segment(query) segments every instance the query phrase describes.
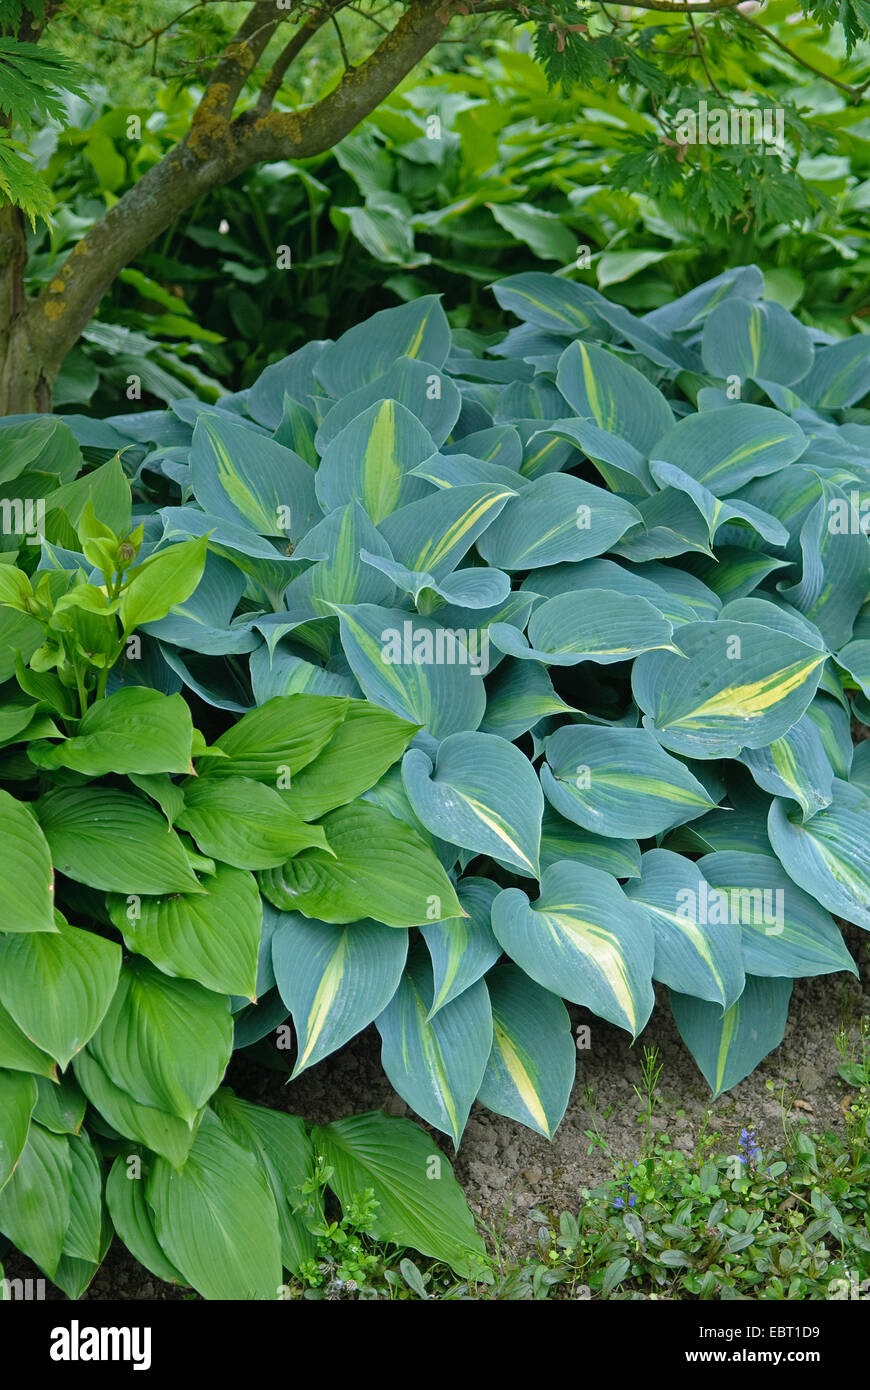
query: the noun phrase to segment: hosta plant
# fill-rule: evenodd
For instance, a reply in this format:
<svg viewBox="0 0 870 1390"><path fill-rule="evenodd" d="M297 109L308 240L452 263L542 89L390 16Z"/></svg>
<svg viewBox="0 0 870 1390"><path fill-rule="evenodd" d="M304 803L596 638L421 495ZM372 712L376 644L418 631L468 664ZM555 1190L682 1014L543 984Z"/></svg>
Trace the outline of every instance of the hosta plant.
<svg viewBox="0 0 870 1390"><path fill-rule="evenodd" d="M642 318L566 277L523 273L495 285L496 301L520 321L501 341L451 330L435 296L377 314L335 342L315 341L266 370L251 389L210 406L184 401L167 411L55 423L83 448L91 489L133 480L133 514L97 530L98 505L47 510L39 566L4 592L20 655L9 667L10 701L37 706L13 731L0 769L29 834L36 823L60 873L67 921L96 924L97 951L131 952L92 1032L64 1040L75 1076L109 1133L162 1152L130 1119L128 1100L206 1136L224 1122L217 1102L195 1126L226 1062L226 1038L191 1055L170 1044L168 1076L120 1021L152 983L190 996L172 1012L172 1029L188 1030L202 995L235 1015L234 1044L283 1056L292 1019L295 1077L375 1022L390 1083L420 1116L458 1142L474 1099L549 1136L563 1115L578 1061L603 1018L636 1038L660 992L715 1095L738 1083L782 1038L794 978L855 968L834 917L870 928L870 763L853 748L849 722L870 720L868 568L870 344L862 336L834 343L764 299L761 273L747 265ZM228 882L251 904L258 979L216 972L240 946L244 913L232 907L209 936L208 919ZM129 599L141 575L173 558L203 570L184 598L166 590L161 614ZM150 853L131 854L119 797L159 831L181 882L161 880ZM148 767L131 765L138 740L117 735L129 709L160 697L168 733L148 740ZM90 626L73 642L66 614L112 634L108 677ZM166 761L184 706L196 714L178 764ZM112 806L77 816L76 801L91 778ZM104 1077L123 1093L124 1117L93 1098ZM109 724L114 763L94 761L92 738ZM55 680L80 700L68 717L50 702ZM31 871L21 892L47 939L48 905L32 905ZM575 1043L564 1000L592 1011ZM79 691L76 662L97 656ZM164 1189L150 1178L150 1214Z"/></svg>

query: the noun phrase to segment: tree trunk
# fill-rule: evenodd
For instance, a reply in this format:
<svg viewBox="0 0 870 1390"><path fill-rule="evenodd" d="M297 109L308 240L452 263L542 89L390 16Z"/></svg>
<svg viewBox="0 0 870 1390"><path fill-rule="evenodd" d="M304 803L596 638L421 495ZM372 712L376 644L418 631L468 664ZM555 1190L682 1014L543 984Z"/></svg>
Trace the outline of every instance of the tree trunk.
<svg viewBox="0 0 870 1390"><path fill-rule="evenodd" d="M27 245L23 213L9 205L0 207L0 415L46 411L51 409L50 388L43 369L40 352L31 337L31 317L24 287L24 275L27 259Z"/></svg>

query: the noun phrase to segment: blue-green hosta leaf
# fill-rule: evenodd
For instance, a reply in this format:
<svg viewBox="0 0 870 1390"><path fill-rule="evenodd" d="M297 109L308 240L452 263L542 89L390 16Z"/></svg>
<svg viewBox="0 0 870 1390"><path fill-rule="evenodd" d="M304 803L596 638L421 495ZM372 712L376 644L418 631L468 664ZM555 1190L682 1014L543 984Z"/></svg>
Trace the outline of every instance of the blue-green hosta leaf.
<svg viewBox="0 0 870 1390"><path fill-rule="evenodd" d="M360 553L360 560L389 577L391 584L410 595L416 605L422 592L429 589L449 604L472 608L486 608L503 603L511 592L510 577L502 571L484 567L472 567L456 571L440 582L428 571L411 571L398 562L362 549Z"/></svg>
<svg viewBox="0 0 870 1390"><path fill-rule="evenodd" d="M210 992L192 981L169 978L141 957L131 957L125 962L117 990L102 1023L88 1045L88 1051L117 1087L138 1103L167 1111L192 1127L198 1113L219 1084L228 1063L232 1048L232 1021L226 997ZM87 1083L80 1077L82 1088L89 1094Z"/></svg>
<svg viewBox="0 0 870 1390"><path fill-rule="evenodd" d="M618 434L608 432L592 421L584 418L558 419L538 434L532 436L532 443L567 441L576 446L593 462L611 490L631 494L649 494L655 491L646 456ZM538 467L527 469L526 476L532 477L555 469Z"/></svg>
<svg viewBox="0 0 870 1390"><path fill-rule="evenodd" d="M400 306L380 311L349 330L336 341L325 347L314 369L318 380L328 393L335 398L343 397L372 382L389 369L397 358L404 357L441 367L446 359L450 346L450 328L437 295L427 295Z"/></svg>
<svg viewBox="0 0 870 1390"><path fill-rule="evenodd" d="M314 370L329 340L314 340L307 343L301 348L267 367L252 385L247 394L247 408L252 418L269 430L277 429L283 418L285 397L289 395L293 399L304 403L307 397L315 392L317 387Z"/></svg>
<svg viewBox="0 0 870 1390"><path fill-rule="evenodd" d="M857 973L839 930L830 915L807 893L798 888L772 854L721 851L706 856L698 862L698 868L721 898L720 913L739 926L742 956L746 970L754 975L793 978L845 970Z"/></svg>
<svg viewBox="0 0 870 1390"><path fill-rule="evenodd" d="M493 524L505 506L516 494L514 489L484 484L445 488L430 497L402 508L384 519L379 529L389 546L392 556L410 571L428 572L440 583L453 571L474 542Z"/></svg>
<svg viewBox="0 0 870 1390"><path fill-rule="evenodd" d="M760 551L737 545L726 545L718 543L713 557L693 556L688 561L725 606L740 603L753 594L769 575L787 567L787 561L769 556ZM746 616L741 621L765 621L756 617Z"/></svg>
<svg viewBox="0 0 870 1390"><path fill-rule="evenodd" d="M5 790L0 790L0 833L2 837L4 860L4 889L0 928L4 932L54 932L56 928L53 904L54 880L50 849L42 829L27 803L18 800Z"/></svg>
<svg viewBox="0 0 870 1390"><path fill-rule="evenodd" d="M27 1140L31 1119L38 1099L37 1078L24 1072L0 1070L0 1191L4 1187L12 1174Z"/></svg>
<svg viewBox="0 0 870 1390"><path fill-rule="evenodd" d="M504 739L515 740L546 716L572 712L572 708L556 695L550 677L541 665L526 661L511 660L502 662L487 683L487 706L481 732L500 735Z"/></svg>
<svg viewBox="0 0 870 1390"><path fill-rule="evenodd" d="M71 1160L68 1136L55 1135L33 1121L30 1126L26 1143L13 1173L0 1194L0 1231L52 1279L57 1270L70 1220L71 1202Z"/></svg>
<svg viewBox="0 0 870 1390"><path fill-rule="evenodd" d="M399 985L408 950L407 934L372 921L357 921L344 927L306 918L297 912L281 913L272 940L272 961L279 992L293 1019L299 1049L293 1077L332 1053L372 1022L390 1001Z"/></svg>
<svg viewBox="0 0 870 1390"><path fill-rule="evenodd" d="M652 363L665 368L698 372L701 368L700 360L694 352L674 338L665 336L647 322L633 315L623 306L604 299L598 307L599 317Z"/></svg>
<svg viewBox="0 0 870 1390"><path fill-rule="evenodd" d="M381 376L338 400L329 410L316 435L315 444L321 457L329 445L349 423L374 404L386 399L394 400L414 414L439 448L443 444L459 417L462 401L458 388L448 376L431 365L405 356L397 359Z"/></svg>
<svg viewBox="0 0 870 1390"><path fill-rule="evenodd" d="M854 405L870 391L870 347L860 334L839 342L821 347L810 370L803 379L795 383L795 391L808 405L827 410L839 409Z"/></svg>
<svg viewBox="0 0 870 1390"><path fill-rule="evenodd" d="M603 870L618 878L639 877L641 861L640 849L636 840L615 838L584 831L574 823L558 815L548 803L545 807L542 829L541 850L541 866L546 869L559 862L569 860Z"/></svg>
<svg viewBox="0 0 870 1390"><path fill-rule="evenodd" d="M208 553L203 576L193 594L164 618L154 623L144 625L144 631L162 641L204 654L219 655L252 651L257 644L257 639L245 621L233 625L233 617L245 587L245 577L236 565L216 554Z"/></svg>
<svg viewBox="0 0 870 1390"><path fill-rule="evenodd" d="M464 457L472 456L477 459L518 472L523 458L522 443L515 427L508 424L502 424L468 434L444 447L442 457L458 454Z"/></svg>
<svg viewBox="0 0 870 1390"><path fill-rule="evenodd" d="M778 472L796 460L807 447L808 439L798 425L780 412L767 407L743 403L736 403L727 407L686 416L656 442L651 455L653 459L672 464L703 484L718 496L726 496L756 477Z"/></svg>
<svg viewBox="0 0 870 1390"><path fill-rule="evenodd" d="M752 301L760 298L764 295L765 279L757 266L750 265L736 267L726 271L678 298L645 315L645 322L663 333L674 333L700 327L709 313L721 302L733 294Z"/></svg>
<svg viewBox="0 0 870 1390"><path fill-rule="evenodd" d="M865 695L870 699L870 640L866 639L851 641L838 651L835 658L838 665L845 669Z"/></svg>
<svg viewBox="0 0 870 1390"><path fill-rule="evenodd" d="M259 876L261 890L271 903L283 910L297 910L327 922L342 924L370 917L391 927L413 927L424 921L463 913L452 886L433 852L413 829L376 805L358 801L330 812L321 822L333 854L320 850L306 850L279 869L263 871Z"/></svg>
<svg viewBox="0 0 870 1390"><path fill-rule="evenodd" d="M423 479L442 489L472 484L487 484L507 488L519 492L528 480L512 469L476 458L468 454L450 454L442 452L434 455L413 469L414 478Z"/></svg>
<svg viewBox="0 0 870 1390"><path fill-rule="evenodd" d="M109 1009L118 982L121 965L120 947L88 930L68 925L59 914L56 933L16 933L0 936L0 1000L23 1032L38 1047L56 1059L64 1069L95 1032Z"/></svg>
<svg viewBox="0 0 870 1390"><path fill-rule="evenodd" d="M673 425L673 414L665 397L644 375L612 353L594 344L577 341L569 346L560 358L556 380L559 390L578 415L597 424L605 433L625 439L647 458L653 446Z"/></svg>
<svg viewBox="0 0 870 1390"><path fill-rule="evenodd" d="M344 1206L357 1200L360 1193L372 1189L377 1204L369 1229L373 1238L412 1248L447 1264L463 1276L479 1267L485 1251L466 1200L446 1158L432 1152L432 1139L423 1129L406 1119L372 1111L313 1128L312 1137L317 1151L334 1170L330 1183Z"/></svg>
<svg viewBox="0 0 870 1390"><path fill-rule="evenodd" d="M850 641L856 617L867 598L870 579L870 538L859 529L833 530L831 502L845 501L844 491L823 479L822 494L801 526L800 543L803 560L803 570L800 582L790 587L780 587L781 594L817 626L832 649L836 650Z"/></svg>
<svg viewBox="0 0 870 1390"><path fill-rule="evenodd" d="M547 665L568 666L587 661L604 664L626 661L645 651L660 648L674 652L672 624L646 598L611 590L586 588L555 596L536 608L529 622L527 644L517 629L509 625L494 624L489 631L496 646L515 657L540 661Z"/></svg>
<svg viewBox="0 0 870 1390"><path fill-rule="evenodd" d="M682 491L668 487L648 498L634 499L640 520L611 548L613 553L636 564L659 560L688 552L698 552L703 555L713 555L710 550L709 527L694 501Z"/></svg>
<svg viewBox="0 0 870 1390"><path fill-rule="evenodd" d="M573 338L583 331L600 325L595 306L604 302L602 295L588 287L540 272L528 272L500 279L491 288L500 307L514 314L523 321L557 334Z"/></svg>
<svg viewBox="0 0 870 1390"><path fill-rule="evenodd" d="M703 786L681 761L668 755L650 732L642 729L611 728L591 725L574 725L562 727L545 741L546 760L540 772L544 793L557 812L591 832L623 838L645 838L697 818L715 804Z"/></svg>
<svg viewBox="0 0 870 1390"><path fill-rule="evenodd" d="M654 479L662 488L671 487L686 493L695 504L707 523L711 542L715 537L719 528L730 521L743 521L772 545L785 546L789 539L789 532L776 518L747 503L720 500L715 494L682 469L672 464L654 460L650 464L650 471Z"/></svg>
<svg viewBox="0 0 870 1390"><path fill-rule="evenodd" d="M672 992L671 1006L679 1032L716 1098L750 1074L764 1057L780 1044L784 1034L792 988L791 979L759 978L748 975L742 996L723 1014L718 1004Z"/></svg>
<svg viewBox="0 0 870 1390"><path fill-rule="evenodd" d="M231 1138L212 1111L205 1112L183 1168L179 1173L163 1158L155 1158L146 1185L146 1198L157 1240L170 1261L199 1293L207 1299L274 1300L283 1275L278 1215L274 1194L254 1155Z"/></svg>
<svg viewBox="0 0 870 1390"><path fill-rule="evenodd" d="M771 804L768 823L770 842L790 878L832 912L866 929L870 927L870 795L859 786L834 778L832 803L805 822L799 822L797 809L777 797Z"/></svg>
<svg viewBox="0 0 870 1390"><path fill-rule="evenodd" d="M732 296L715 307L705 320L702 342L702 356L706 370L721 379L734 375L742 379L763 380L790 385L804 377L813 365L813 348L811 336L807 328L777 303L759 303Z"/></svg>
<svg viewBox="0 0 870 1390"><path fill-rule="evenodd" d="M486 976L493 1017L493 1042L489 1060L477 1099L495 1113L505 1115L551 1139L563 1116L573 1084L576 1065L576 1052L569 1016L560 998L533 982L517 966L506 964L497 967Z"/></svg>
<svg viewBox="0 0 870 1390"><path fill-rule="evenodd" d="M775 796L790 797L800 804L805 820L831 803L834 773L819 731L808 712L782 737L765 748L743 750L738 758L750 771L758 785Z"/></svg>
<svg viewBox="0 0 870 1390"><path fill-rule="evenodd" d="M804 713L818 686L825 654L789 636L757 624L718 621L683 625L674 632L674 641L684 656L659 651L640 655L632 670L632 688L636 701L645 714L645 723L663 744L674 751L698 758L736 757L743 748L762 748L782 737Z"/></svg>
<svg viewBox="0 0 870 1390"><path fill-rule="evenodd" d="M543 811L543 797L537 775L525 754L500 736L464 731L448 737L440 744L434 767L431 759L420 749L411 749L405 754L402 767L404 784L415 813L431 833L479 854L487 854L516 868L521 874L538 876L541 819Z"/></svg>
<svg viewBox="0 0 870 1390"><path fill-rule="evenodd" d="M646 600L673 624L696 621L699 616L715 617L720 606L711 592L709 610L701 613L685 598L675 591L668 591L663 584L638 573L636 567L628 567L605 558L594 558L571 564L561 564L536 572L524 582L523 588L551 599L572 592L576 594L588 589L613 591L626 596L636 596ZM665 572L665 579L676 572L670 569Z"/></svg>
<svg viewBox="0 0 870 1390"><path fill-rule="evenodd" d="M367 605L337 606L343 648L349 664L368 699L427 729L436 739L467 729L476 729L483 717L487 697L482 677L488 668L488 636L477 630L466 631L445 627L433 620L399 610Z"/></svg>
<svg viewBox="0 0 870 1390"><path fill-rule="evenodd" d="M151 960L164 974L198 982L208 990L254 998L257 990L257 960L263 913L259 892L251 874L223 863L205 881L206 892L199 894L175 894L130 901L126 896L110 895L107 901L109 915L130 950Z"/></svg>
<svg viewBox="0 0 870 1390"><path fill-rule="evenodd" d="M731 600L722 607L718 618L723 622L734 622L758 624L790 636L820 651L826 651L826 644L817 627L800 612L773 594L763 596L749 595Z"/></svg>
<svg viewBox="0 0 870 1390"><path fill-rule="evenodd" d="M374 404L347 425L326 447L316 474L316 497L325 511L341 507L354 500L359 501L375 524L403 505L423 498L430 490L422 480L409 476L412 469L435 452L434 442L414 414L394 400L383 400Z"/></svg>
<svg viewBox="0 0 870 1390"><path fill-rule="evenodd" d="M195 497L203 509L235 523L249 526L260 535L300 539L320 516L315 491L315 474L309 465L290 450L246 427L215 415L201 415L195 427L190 462Z"/></svg>
<svg viewBox="0 0 870 1390"><path fill-rule="evenodd" d="M646 911L655 936L654 978L683 994L718 1003L727 1010L743 991L744 976L739 925L729 920L710 920L709 903L711 895L703 874L695 864L681 855L657 848L642 855L640 878L629 882L624 890L630 899Z"/></svg>
<svg viewBox="0 0 870 1390"><path fill-rule="evenodd" d="M467 877L459 880L457 896L467 916L422 923L420 929L428 948L433 970L433 1000L429 1017L485 975L501 954L501 948L493 935L490 922L492 904L500 889L496 884L485 878Z"/></svg>
<svg viewBox="0 0 870 1390"><path fill-rule="evenodd" d="M492 1042L492 1013L485 983L480 979L433 1014L433 973L426 951L414 952L393 998L375 1021L382 1040L381 1058L386 1075L397 1092L428 1123L452 1137L457 1147L473 1103L485 1073Z"/></svg>
<svg viewBox="0 0 870 1390"><path fill-rule="evenodd" d="M303 693L339 696L357 696L361 692L353 676L338 669L331 662L324 667L294 655L285 644L279 642L271 653L265 641L251 656L249 666L255 703L260 706L276 695Z"/></svg>
<svg viewBox="0 0 870 1390"><path fill-rule="evenodd" d="M625 896L615 878L605 872L576 864L560 863L543 872L540 896L533 904L519 888L506 889L494 900L491 925L498 941L525 973L551 992L585 1006L636 1037L648 1018L654 1002L651 980L655 942L646 915Z"/></svg>
<svg viewBox="0 0 870 1390"><path fill-rule="evenodd" d="M641 518L635 507L602 489L567 474L550 474L533 480L490 526L478 542L479 552L490 564L506 569L531 569L603 554Z"/></svg>

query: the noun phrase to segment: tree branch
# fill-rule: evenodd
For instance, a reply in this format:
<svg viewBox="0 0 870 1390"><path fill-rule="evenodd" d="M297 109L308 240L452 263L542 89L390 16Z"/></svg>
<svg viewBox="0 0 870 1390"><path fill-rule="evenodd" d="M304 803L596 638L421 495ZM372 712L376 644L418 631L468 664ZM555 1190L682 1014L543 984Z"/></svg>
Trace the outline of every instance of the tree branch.
<svg viewBox="0 0 870 1390"><path fill-rule="evenodd" d="M738 11L741 21L750 26L762 34L779 49L785 53L797 64L848 95L857 101L870 86L870 78L859 86L852 86L826 73L796 52L764 26L744 13Z"/></svg>

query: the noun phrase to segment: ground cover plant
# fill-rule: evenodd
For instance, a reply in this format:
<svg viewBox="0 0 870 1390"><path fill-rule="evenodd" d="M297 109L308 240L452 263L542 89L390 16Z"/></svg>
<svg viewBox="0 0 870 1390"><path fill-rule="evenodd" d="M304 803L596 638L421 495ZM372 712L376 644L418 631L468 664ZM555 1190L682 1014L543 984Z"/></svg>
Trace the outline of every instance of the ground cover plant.
<svg viewBox="0 0 870 1390"><path fill-rule="evenodd" d="M870 721L866 438L870 345L863 336L833 342L764 299L761 272L747 265L641 318L569 278L528 273L495 284L495 299L520 322L498 340L452 329L432 295L375 315L334 342L314 341L267 369L248 392L134 416L11 418L0 427L8 546L0 572L3 697L2 813L12 866L0 950L0 1073L10 1098L0 1230L71 1293L88 1283L114 1226L140 1261L213 1297L274 1297L282 1271L306 1268L323 1219L308 1213L320 1156L343 1206L375 1213L372 1233L467 1270L483 1249L446 1162L419 1128L369 1115L315 1131L219 1090L233 1046L280 1056L295 1043L294 1077L375 1022L390 1083L419 1116L458 1144L473 1100L549 1136L560 1122L589 1031L572 1036L565 999L637 1037L663 984L680 1033L716 1096L746 1076L782 1038L793 978L855 968L834 917L868 928L870 764L849 726ZM45 1183L55 1196L50 1221L34 1200Z"/></svg>

